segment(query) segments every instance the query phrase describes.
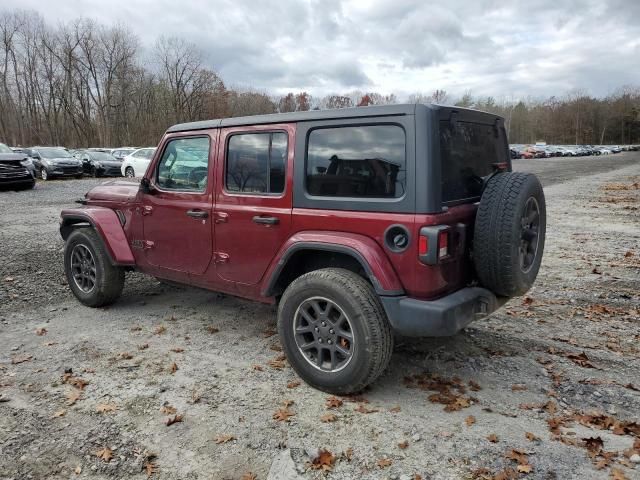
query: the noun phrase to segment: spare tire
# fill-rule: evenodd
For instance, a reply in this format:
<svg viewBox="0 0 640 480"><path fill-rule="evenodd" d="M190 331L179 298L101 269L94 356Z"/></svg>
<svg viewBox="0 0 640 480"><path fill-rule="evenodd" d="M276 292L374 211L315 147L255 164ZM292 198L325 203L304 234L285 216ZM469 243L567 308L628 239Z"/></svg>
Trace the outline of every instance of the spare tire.
<svg viewBox="0 0 640 480"><path fill-rule="evenodd" d="M482 195L475 220L473 254L475 268L480 284L500 296L512 297L524 294L534 283L541 264L545 240L546 222L546 209L543 189L537 177L532 174L516 172L505 172L496 174L488 180Z"/></svg>

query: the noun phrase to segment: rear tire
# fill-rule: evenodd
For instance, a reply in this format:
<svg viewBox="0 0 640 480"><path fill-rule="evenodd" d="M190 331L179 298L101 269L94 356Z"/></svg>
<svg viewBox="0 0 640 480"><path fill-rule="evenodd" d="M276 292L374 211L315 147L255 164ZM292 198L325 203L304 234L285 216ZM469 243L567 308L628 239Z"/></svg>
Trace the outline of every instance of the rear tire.
<svg viewBox="0 0 640 480"><path fill-rule="evenodd" d="M46 168L42 167L40 171L41 178L44 182L45 181L49 180L49 176L47 171Z"/></svg>
<svg viewBox="0 0 640 480"><path fill-rule="evenodd" d="M358 392L374 381L387 368L393 349L393 335L384 310L372 286L358 275L348 270L333 268L328 268L310 272L294 280L285 291L280 303L278 313L278 331L287 359L299 376L310 385L322 391L342 395Z"/></svg>
<svg viewBox="0 0 640 480"><path fill-rule="evenodd" d="M546 227L546 209L543 189L537 177L533 174L514 172L505 172L496 175L490 179L482 195L475 222L473 254L476 272L481 284L498 295L509 297L522 295L533 285L540 267L544 248Z"/></svg>
<svg viewBox="0 0 640 480"><path fill-rule="evenodd" d="M90 307L99 307L111 304L120 296L124 285L125 274L123 268L112 265L102 241L96 232L91 228L77 228L68 236L64 250L64 264L66 277L71 290L81 303Z"/></svg>
<svg viewBox="0 0 640 480"><path fill-rule="evenodd" d="M132 167L127 167L125 170L125 177L129 178L133 178L136 176Z"/></svg>

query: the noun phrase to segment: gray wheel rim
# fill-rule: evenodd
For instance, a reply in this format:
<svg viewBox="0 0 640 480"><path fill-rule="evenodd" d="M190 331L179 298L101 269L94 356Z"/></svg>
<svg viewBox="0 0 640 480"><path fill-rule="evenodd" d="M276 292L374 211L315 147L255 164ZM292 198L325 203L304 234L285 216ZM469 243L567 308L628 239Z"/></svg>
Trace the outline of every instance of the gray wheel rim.
<svg viewBox="0 0 640 480"><path fill-rule="evenodd" d="M133 178L134 176L134 172L132 168L130 167L128 167L125 171L125 176L129 178Z"/></svg>
<svg viewBox="0 0 640 480"><path fill-rule="evenodd" d="M95 288L96 282L96 266L94 258L89 248L82 244L78 244L72 249L71 256L71 270L73 279L77 287L84 293L89 293Z"/></svg>
<svg viewBox="0 0 640 480"><path fill-rule="evenodd" d="M48 176L46 169L43 168L41 171L41 177L43 180L47 180Z"/></svg>
<svg viewBox="0 0 640 480"><path fill-rule="evenodd" d="M353 329L349 319L340 306L333 301L323 297L316 296L305 300L301 303L294 314L293 331L296 345L301 355L310 365L319 370L330 373L337 372L345 368L351 361L355 348Z"/></svg>
<svg viewBox="0 0 640 480"><path fill-rule="evenodd" d="M526 202L521 221L521 234L519 252L519 261L521 270L525 273L529 272L533 266L536 260L539 242L540 216L540 211L538 203L534 197L530 197Z"/></svg>

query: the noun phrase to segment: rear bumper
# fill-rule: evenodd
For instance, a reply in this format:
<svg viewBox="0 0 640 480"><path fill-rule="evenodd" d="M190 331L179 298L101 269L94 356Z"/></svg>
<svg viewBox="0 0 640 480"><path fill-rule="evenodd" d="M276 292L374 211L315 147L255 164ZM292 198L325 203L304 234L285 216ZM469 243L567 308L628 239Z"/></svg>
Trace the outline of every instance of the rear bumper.
<svg viewBox="0 0 640 480"><path fill-rule="evenodd" d="M404 296L396 297L380 297L390 323L395 332L401 335L414 337L429 336L437 337L454 335L472 321L487 316L496 310L506 302L507 298L498 297L489 290L478 287L464 288L442 298L431 301L420 300Z"/></svg>

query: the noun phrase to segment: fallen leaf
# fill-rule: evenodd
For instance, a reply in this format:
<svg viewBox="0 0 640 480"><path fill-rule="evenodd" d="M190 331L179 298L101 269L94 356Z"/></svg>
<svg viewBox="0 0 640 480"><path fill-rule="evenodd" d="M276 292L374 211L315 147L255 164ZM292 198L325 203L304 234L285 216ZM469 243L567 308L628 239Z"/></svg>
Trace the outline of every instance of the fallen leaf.
<svg viewBox="0 0 640 480"><path fill-rule="evenodd" d="M138 350L144 350L149 348L149 344L147 343L143 344L137 346Z"/></svg>
<svg viewBox="0 0 640 480"><path fill-rule="evenodd" d="M527 386L523 384L514 384L511 386L511 390L514 391L525 391L527 390Z"/></svg>
<svg viewBox="0 0 640 480"><path fill-rule="evenodd" d="M343 452L345 458L350 462L353 456L353 448L349 447Z"/></svg>
<svg viewBox="0 0 640 480"><path fill-rule="evenodd" d="M182 422L183 420L183 416L178 414L166 418L164 422L166 426L170 426L176 423Z"/></svg>
<svg viewBox="0 0 640 480"><path fill-rule="evenodd" d="M263 332L263 337L265 338L269 338L277 334L277 332L275 329L269 328Z"/></svg>
<svg viewBox="0 0 640 480"><path fill-rule="evenodd" d="M538 437L534 434L530 432L526 432L525 435L526 438L530 441L538 441L541 439Z"/></svg>
<svg viewBox="0 0 640 480"><path fill-rule="evenodd" d="M133 355L128 352L122 352L117 356L121 359L125 360L129 360L133 358Z"/></svg>
<svg viewBox="0 0 640 480"><path fill-rule="evenodd" d="M176 363L174 362L172 362L169 369L171 374L173 374L179 369Z"/></svg>
<svg viewBox="0 0 640 480"><path fill-rule="evenodd" d="M633 252L629 250L630 251L625 252L624 257L627 258L634 256L634 253Z"/></svg>
<svg viewBox="0 0 640 480"><path fill-rule="evenodd" d="M611 469L610 478L610 479L615 480L627 480L627 477L622 469L620 469L615 467Z"/></svg>
<svg viewBox="0 0 640 480"><path fill-rule="evenodd" d="M191 393L191 403L194 404L199 403L201 399L201 394L195 389L193 389Z"/></svg>
<svg viewBox="0 0 640 480"><path fill-rule="evenodd" d="M470 415L465 420L465 422L467 426L471 426L476 423L476 419L474 416Z"/></svg>
<svg viewBox="0 0 640 480"><path fill-rule="evenodd" d="M401 411L401 407L399 406L395 406L391 408L390 407L389 412L393 413L397 413Z"/></svg>
<svg viewBox="0 0 640 480"><path fill-rule="evenodd" d="M321 416L320 418L321 422L326 423L335 422L338 418L335 414L329 413L326 414Z"/></svg>
<svg viewBox="0 0 640 480"><path fill-rule="evenodd" d="M418 473L414 473L413 478L413 480L422 480L422 476L419 474Z"/></svg>
<svg viewBox="0 0 640 480"><path fill-rule="evenodd" d="M294 380L291 381L287 383L287 388L292 389L297 387L301 385L300 381Z"/></svg>
<svg viewBox="0 0 640 480"><path fill-rule="evenodd" d="M167 403L166 403L160 408L160 412L166 415L172 415L176 413L177 411L177 409L169 404Z"/></svg>
<svg viewBox="0 0 640 480"><path fill-rule="evenodd" d="M96 452L96 456L101 459L106 463L107 463L112 459L113 455L113 453L111 449L107 447L105 447L100 450Z"/></svg>
<svg viewBox="0 0 640 480"><path fill-rule="evenodd" d="M318 456L314 458L310 464L310 467L315 470L331 471L335 462L335 455L329 451L324 449L319 449Z"/></svg>
<svg viewBox="0 0 640 480"><path fill-rule="evenodd" d="M73 389L66 394L67 402L65 403L69 406L73 405L81 398L82 392L82 391L77 389Z"/></svg>
<svg viewBox="0 0 640 480"><path fill-rule="evenodd" d="M113 403L101 403L97 405L96 410L98 413L102 413L113 412L117 410L117 405Z"/></svg>
<svg viewBox="0 0 640 480"><path fill-rule="evenodd" d="M47 330L47 329L43 327L41 328L37 328L35 332L37 336L42 336L46 335L48 331Z"/></svg>
<svg viewBox="0 0 640 480"><path fill-rule="evenodd" d="M220 332L219 331L219 329L215 327L212 326L208 326L207 329L208 333L213 334Z"/></svg>
<svg viewBox="0 0 640 480"><path fill-rule="evenodd" d="M342 406L344 401L334 396L333 396L326 398L325 404L326 408L330 409L334 408L338 408Z"/></svg>
<svg viewBox="0 0 640 480"><path fill-rule="evenodd" d="M587 438L582 438L585 448L589 451L589 456L593 458L597 456L603 449L604 443L601 437L591 437Z"/></svg>
<svg viewBox="0 0 640 480"><path fill-rule="evenodd" d="M64 409L62 409L57 411L53 414L52 418L56 418L64 416L66 414L66 410Z"/></svg>
<svg viewBox="0 0 640 480"><path fill-rule="evenodd" d="M143 467L148 478L152 476L155 473L157 473L158 469L155 463L149 460L148 460L144 463Z"/></svg>
<svg viewBox="0 0 640 480"><path fill-rule="evenodd" d="M529 464L522 464L515 467L517 468L517 472L522 473L530 473L532 470L532 466Z"/></svg>
<svg viewBox="0 0 640 480"><path fill-rule="evenodd" d="M282 370L285 366L285 361L286 357L284 355L280 355L275 358L268 361L267 364L268 365L273 368L278 370Z"/></svg>
<svg viewBox="0 0 640 480"><path fill-rule="evenodd" d="M176 348L172 348L171 351L175 353L180 353L184 352L184 349L179 347L174 347Z"/></svg>
<svg viewBox="0 0 640 480"><path fill-rule="evenodd" d="M519 476L517 472L512 468L507 468L499 472L494 476L493 476L492 480L514 480L518 478L519 478Z"/></svg>
<svg viewBox="0 0 640 480"><path fill-rule="evenodd" d="M518 449L512 449L504 456L507 458L517 462L519 466L520 465L527 465L528 463L528 457L526 453L522 450Z"/></svg>
<svg viewBox="0 0 640 480"><path fill-rule="evenodd" d="M275 420L285 422L289 422L289 417L294 416L295 416L295 413L286 408L280 408L273 414L272 418Z"/></svg>
<svg viewBox="0 0 640 480"><path fill-rule="evenodd" d="M481 390L481 386L476 382L473 380L471 380L468 382L471 390L474 391L479 391Z"/></svg>
<svg viewBox="0 0 640 480"><path fill-rule="evenodd" d="M585 352L578 354L567 354L566 357L578 365L584 368L596 368L590 361Z"/></svg>
<svg viewBox="0 0 640 480"><path fill-rule="evenodd" d="M498 442L498 438L496 434L492 433L486 437L488 441L489 441L492 443L496 443Z"/></svg>
<svg viewBox="0 0 640 480"><path fill-rule="evenodd" d="M294 400L288 399L285 400L284 399L282 403L285 408L286 408L293 405L295 403Z"/></svg>
<svg viewBox="0 0 640 480"><path fill-rule="evenodd" d="M21 356L13 357L10 363L14 365L24 363L30 361L33 357L30 355L25 355Z"/></svg>
<svg viewBox="0 0 640 480"><path fill-rule="evenodd" d="M393 463L391 459L385 458L381 458L383 459L379 459L376 463L377 467L381 469L388 467Z"/></svg>
<svg viewBox="0 0 640 480"><path fill-rule="evenodd" d="M379 411L378 409L374 408L369 408L364 405L366 404L358 404L358 406L353 410L359 413L366 414L375 413Z"/></svg>
<svg viewBox="0 0 640 480"><path fill-rule="evenodd" d="M166 328L164 325L160 325L155 329L154 333L157 335L160 335L165 333L166 332Z"/></svg>
<svg viewBox="0 0 640 480"><path fill-rule="evenodd" d="M402 441L403 442L398 443L398 447L401 449L405 449L408 448L409 444L410 443L406 440Z"/></svg>
<svg viewBox="0 0 640 480"><path fill-rule="evenodd" d="M254 364L251 366L252 370L257 371L262 371L264 370L262 366L258 364Z"/></svg>
<svg viewBox="0 0 640 480"><path fill-rule="evenodd" d="M85 387L90 382L80 377L75 376L71 373L65 373L62 378L62 382L70 385L82 391Z"/></svg>
<svg viewBox="0 0 640 480"><path fill-rule="evenodd" d="M82 467L79 465L74 469L74 473L77 475L79 475L82 471Z"/></svg>
<svg viewBox="0 0 640 480"><path fill-rule="evenodd" d="M216 444L224 444L236 439L236 437L232 435L228 435L224 434L226 435L218 435L214 440Z"/></svg>
<svg viewBox="0 0 640 480"><path fill-rule="evenodd" d="M243 474L240 480L257 480L257 475L251 472L246 472L248 473Z"/></svg>

